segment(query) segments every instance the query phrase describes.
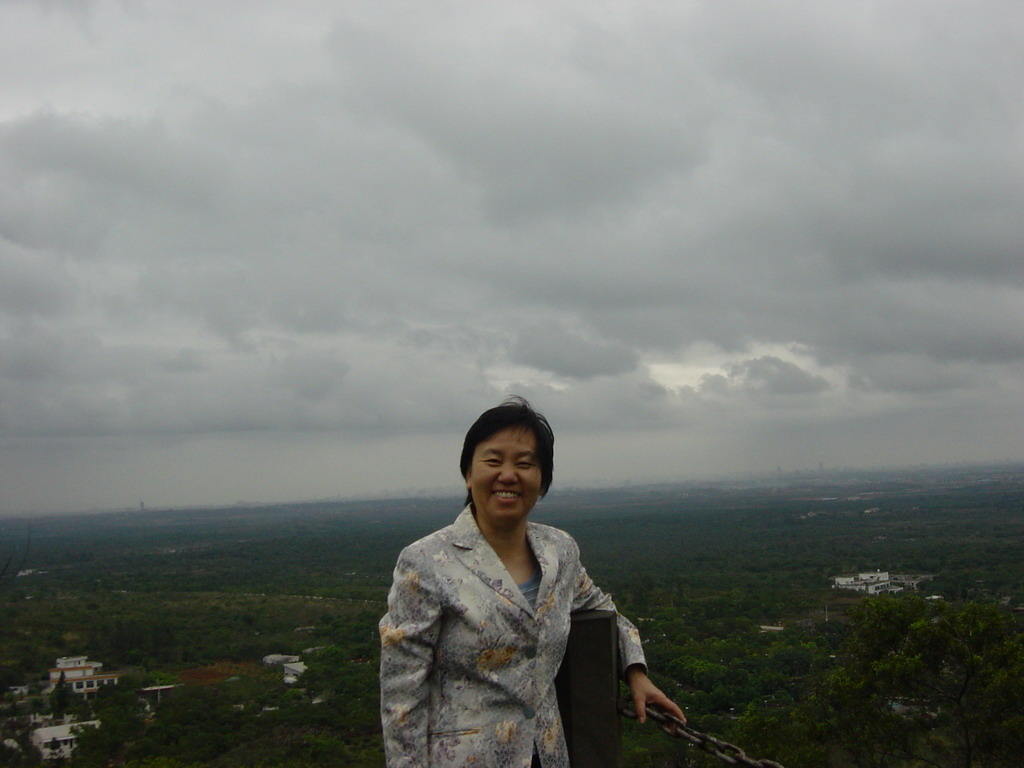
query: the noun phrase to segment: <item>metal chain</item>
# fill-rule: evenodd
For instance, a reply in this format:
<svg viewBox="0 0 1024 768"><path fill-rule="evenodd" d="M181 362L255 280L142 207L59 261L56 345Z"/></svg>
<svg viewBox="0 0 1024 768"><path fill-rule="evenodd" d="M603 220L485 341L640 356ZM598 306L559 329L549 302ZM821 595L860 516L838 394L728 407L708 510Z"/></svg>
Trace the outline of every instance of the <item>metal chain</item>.
<svg viewBox="0 0 1024 768"><path fill-rule="evenodd" d="M729 765L738 765L750 768L784 768L777 762L766 759L759 760L748 757L742 749L734 745L698 731L676 717L664 712L653 706L648 706L646 711L648 716L659 724L663 731L672 736L685 739L706 753L714 755ZM623 706L619 711L622 716L632 719L637 717L633 709Z"/></svg>

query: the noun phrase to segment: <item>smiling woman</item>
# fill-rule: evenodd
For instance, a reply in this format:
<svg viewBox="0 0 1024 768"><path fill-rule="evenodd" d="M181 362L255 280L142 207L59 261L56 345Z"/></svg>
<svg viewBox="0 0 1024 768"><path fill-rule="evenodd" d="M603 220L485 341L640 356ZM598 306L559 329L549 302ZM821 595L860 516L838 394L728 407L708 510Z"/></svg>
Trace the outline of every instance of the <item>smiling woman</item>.
<svg viewBox="0 0 1024 768"><path fill-rule="evenodd" d="M490 768L568 768L568 758L553 681L564 654L573 611L593 609L615 610L612 600L593 584L580 562L577 543L563 531L527 521L534 504L549 488L553 472L553 433L546 419L521 398L513 398L483 414L468 431L459 464L467 487L467 505L453 524L406 547L399 556L388 601L388 612L381 620L381 711L388 768L471 764ZM649 681L638 631L627 619L618 616L621 662L641 722L648 704L658 704L684 720L680 709Z"/></svg>

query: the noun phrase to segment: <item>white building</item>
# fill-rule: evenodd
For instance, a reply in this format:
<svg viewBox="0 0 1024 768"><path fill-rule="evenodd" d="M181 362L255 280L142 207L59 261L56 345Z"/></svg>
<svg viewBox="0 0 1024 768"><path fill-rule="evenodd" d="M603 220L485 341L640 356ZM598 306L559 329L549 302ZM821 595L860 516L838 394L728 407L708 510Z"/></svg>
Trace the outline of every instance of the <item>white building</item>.
<svg viewBox="0 0 1024 768"><path fill-rule="evenodd" d="M887 571L877 570L873 572L862 572L852 575L833 576L833 589L842 589L863 592L869 595L874 595L886 593L896 594L902 592L908 587L916 590L920 582L930 580L933 576L925 574L891 574Z"/></svg>
<svg viewBox="0 0 1024 768"><path fill-rule="evenodd" d="M296 655L282 654L270 654L263 657L262 661L265 666L282 665L299 661L300 657Z"/></svg>
<svg viewBox="0 0 1024 768"><path fill-rule="evenodd" d="M88 660L87 656L58 657L55 667L49 669L49 679L52 686L56 686L63 676L64 684L73 692L88 698L94 697L99 689L106 685L116 685L121 677L120 673L102 673L103 663Z"/></svg>
<svg viewBox="0 0 1024 768"><path fill-rule="evenodd" d="M91 727L99 727L100 721L95 720L76 723L69 723L38 728L33 731L31 738L32 743L40 752L44 760L69 759L74 751L76 744L77 734L82 728Z"/></svg>
<svg viewBox="0 0 1024 768"><path fill-rule="evenodd" d="M288 685L293 685L307 668L306 664L300 661L295 662L285 663L283 666L284 675L283 682Z"/></svg>

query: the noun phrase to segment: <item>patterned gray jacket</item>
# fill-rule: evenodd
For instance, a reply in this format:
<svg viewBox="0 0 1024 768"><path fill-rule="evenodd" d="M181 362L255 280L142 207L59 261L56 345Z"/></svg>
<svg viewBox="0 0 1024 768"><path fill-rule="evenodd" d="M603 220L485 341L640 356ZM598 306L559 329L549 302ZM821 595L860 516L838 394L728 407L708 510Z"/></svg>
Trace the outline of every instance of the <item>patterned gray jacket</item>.
<svg viewBox="0 0 1024 768"><path fill-rule="evenodd" d="M379 624L381 640L381 715L388 768L424 768L431 766L486 768L529 768L535 747L544 768L570 768L553 682L565 650L572 612L590 609L616 609L610 597L595 586L580 563L578 546L568 533L543 524L528 523L527 536L542 573L535 611L530 606L477 526L469 506L454 523L406 547L399 556L388 600L388 611ZM637 630L627 619L618 616L621 668L646 663Z"/></svg>

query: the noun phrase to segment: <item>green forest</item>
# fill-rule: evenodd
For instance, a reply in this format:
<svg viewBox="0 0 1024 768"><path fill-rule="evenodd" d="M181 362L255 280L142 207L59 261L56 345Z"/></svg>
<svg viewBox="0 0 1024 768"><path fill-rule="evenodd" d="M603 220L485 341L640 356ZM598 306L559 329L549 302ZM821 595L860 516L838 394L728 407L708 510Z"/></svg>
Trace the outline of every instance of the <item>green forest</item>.
<svg viewBox="0 0 1024 768"><path fill-rule="evenodd" d="M778 477L767 481L554 491L535 508L532 519L566 529L577 539L588 571L642 631L654 681L684 708L693 727L788 768L1017 767L1024 752L1024 564L1024 469L1003 467ZM30 739L39 716L67 715L101 724L80 730L70 768L116 765L137 768L345 766L383 768L377 685L377 622L383 612L395 558L402 546L455 519L461 500L452 498L318 503L209 509L128 511L0 521L0 690L7 691L0 710L0 764L17 768L42 762ZM664 733L657 725L621 719L624 767L721 766L724 762ZM124 676L89 701L60 688L47 695L48 672L58 658L83 655ZM832 576L879 571L932 576L916 591L874 596L832 588ZM281 667L262 663L267 654L298 655L307 668L292 685L284 684ZM159 701L139 690L164 685Z"/></svg>

